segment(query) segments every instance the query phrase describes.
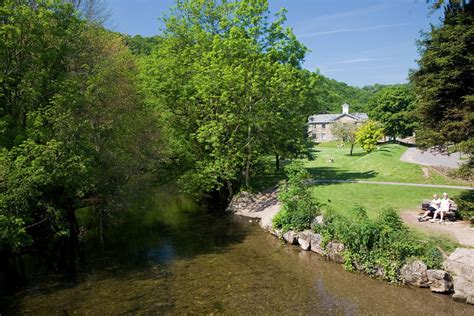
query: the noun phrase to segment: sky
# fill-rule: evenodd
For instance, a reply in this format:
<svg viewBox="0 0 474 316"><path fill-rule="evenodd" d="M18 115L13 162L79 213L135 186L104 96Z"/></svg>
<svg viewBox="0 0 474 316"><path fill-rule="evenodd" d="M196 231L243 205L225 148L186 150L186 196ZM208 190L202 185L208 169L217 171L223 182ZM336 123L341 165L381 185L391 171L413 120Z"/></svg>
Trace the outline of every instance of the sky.
<svg viewBox="0 0 474 316"><path fill-rule="evenodd" d="M425 0L269 0L271 13L284 6L288 10L286 26L292 28L298 39L310 49L305 59L303 67L312 71L319 71L326 76L351 85L360 87L377 83L382 84L406 83L409 69L416 68L416 61L419 57L416 42L420 35L420 31L429 31L431 24L440 24L441 9L431 15L431 10ZM150 36L160 34L161 23L157 19L173 5L174 0L106 0L110 15L106 26L112 30L132 35Z"/></svg>

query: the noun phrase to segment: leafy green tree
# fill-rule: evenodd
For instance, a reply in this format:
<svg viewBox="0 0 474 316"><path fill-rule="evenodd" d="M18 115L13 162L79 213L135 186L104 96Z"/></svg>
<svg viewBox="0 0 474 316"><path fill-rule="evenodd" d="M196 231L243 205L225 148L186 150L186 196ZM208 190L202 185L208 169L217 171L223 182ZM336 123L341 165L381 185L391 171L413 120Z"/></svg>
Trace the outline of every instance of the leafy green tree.
<svg viewBox="0 0 474 316"><path fill-rule="evenodd" d="M369 101L370 117L382 123L386 134L393 137L406 137L412 135L416 123L416 119L414 111L414 96L409 86L405 85L398 85L385 88L376 93Z"/></svg>
<svg viewBox="0 0 474 316"><path fill-rule="evenodd" d="M346 142L350 143L351 147L350 148L350 155L352 156L354 147L356 142L356 133L359 127L356 124L343 122L337 122L333 124L332 123L331 129L332 133L339 139L345 142Z"/></svg>
<svg viewBox="0 0 474 316"><path fill-rule="evenodd" d="M291 30L283 27L285 19L284 11L279 11L274 20L270 21L267 1L253 0L235 2L219 1L206 2L193 0L176 2L176 6L164 20L166 27L162 41L154 52L142 61L142 76L143 88L148 104L159 112L166 132L171 141L173 151L186 169L180 180L182 187L192 192L209 192L218 190L225 186L231 191L232 186L243 184L249 187L252 169L262 156L267 154L286 155L299 150L299 140L304 133L308 110L308 84L309 76L300 70L300 64L307 49L297 41Z"/></svg>
<svg viewBox="0 0 474 316"><path fill-rule="evenodd" d="M380 124L380 123L370 120L365 123L357 130L356 135L356 142L368 153L375 151L377 142L384 136L384 131Z"/></svg>
<svg viewBox="0 0 474 316"><path fill-rule="evenodd" d="M411 74L410 79L414 87L417 98L417 109L420 125L416 132L417 143L424 148L435 146L442 150L457 150L462 151L472 156L474 152L473 122L474 116L473 108L474 104L474 88L472 84L474 80L474 46L473 42L474 32L474 3L470 2L463 5L451 1L446 5L442 25L432 28L430 33L424 35L419 42L421 57L418 63L420 67ZM469 162L472 168L472 157Z"/></svg>
<svg viewBox="0 0 474 316"><path fill-rule="evenodd" d="M0 121L2 126L0 142L0 231L6 243L2 242L0 252L20 252L22 248L31 244L44 252L51 240L57 240L78 249L78 228L75 212L78 207L95 206L99 214L110 208L115 196L128 184L147 170L154 170L159 164L155 154L159 152L156 138L159 138L153 114L143 106L136 84L137 68L130 52L124 45L120 36L112 34L82 19L71 4L54 1L11 1L3 1L0 7L0 37L0 52L5 58L0 59Z"/></svg>

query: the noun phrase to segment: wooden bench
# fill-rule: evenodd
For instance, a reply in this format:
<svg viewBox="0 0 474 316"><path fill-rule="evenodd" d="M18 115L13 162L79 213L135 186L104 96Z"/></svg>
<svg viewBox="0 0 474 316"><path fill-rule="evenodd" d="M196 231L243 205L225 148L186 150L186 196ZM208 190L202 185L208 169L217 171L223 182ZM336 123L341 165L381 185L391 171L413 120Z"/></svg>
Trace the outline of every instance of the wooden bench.
<svg viewBox="0 0 474 316"><path fill-rule="evenodd" d="M448 219L448 218L453 221L456 219L456 214L458 210L458 207L456 203L454 201L452 204L451 202L450 208L448 212L444 213L444 218ZM423 212L427 211L430 204L431 200L423 200L421 208Z"/></svg>

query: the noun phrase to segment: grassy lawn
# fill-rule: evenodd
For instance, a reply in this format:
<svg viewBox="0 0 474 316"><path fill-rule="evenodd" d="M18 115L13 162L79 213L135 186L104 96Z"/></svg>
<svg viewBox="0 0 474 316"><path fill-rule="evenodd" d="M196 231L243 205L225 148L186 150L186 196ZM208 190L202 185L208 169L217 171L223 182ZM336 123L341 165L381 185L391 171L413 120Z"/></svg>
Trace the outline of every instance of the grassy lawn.
<svg viewBox="0 0 474 316"><path fill-rule="evenodd" d="M419 208L423 199L428 199L435 193L442 194L445 190L455 199L456 195L460 194L463 190L444 189L416 187L410 187L390 185L360 184L345 183L343 184L320 184L312 187L313 195L319 202L324 204L324 208L349 216L351 216L351 210L356 206L363 206L367 211L369 217L375 217L382 209L391 207L399 211L410 209Z"/></svg>
<svg viewBox="0 0 474 316"><path fill-rule="evenodd" d="M350 148L350 144L342 148L337 148L335 143L327 143L315 146L314 151L315 159L312 161L304 161L304 163L310 173L317 179L342 179L406 182L429 184L467 185L459 181L449 179L439 173L432 168L428 167L429 171L429 177L425 177L421 166L414 164L400 161L400 158L407 148L403 146L395 144L380 145L379 149L367 155L360 147L356 146L354 150L353 156L349 156ZM331 158L333 162L329 162Z"/></svg>

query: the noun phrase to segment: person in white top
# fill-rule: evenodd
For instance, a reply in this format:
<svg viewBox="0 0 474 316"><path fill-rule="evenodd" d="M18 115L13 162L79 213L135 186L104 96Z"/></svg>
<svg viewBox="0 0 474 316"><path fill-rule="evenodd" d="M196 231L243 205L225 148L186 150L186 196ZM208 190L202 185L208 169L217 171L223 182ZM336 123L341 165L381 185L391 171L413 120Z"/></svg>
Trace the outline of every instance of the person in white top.
<svg viewBox="0 0 474 316"><path fill-rule="evenodd" d="M419 222L420 221L424 221L427 220L428 217L432 217L439 208L441 203L441 200L436 193L433 196L433 200L431 201L427 210L423 215L423 216L418 217Z"/></svg>
<svg viewBox="0 0 474 316"><path fill-rule="evenodd" d="M438 214L440 214L440 218L439 222L441 223L443 220L444 214L449 211L450 208L453 201L449 199L449 197L447 193L443 193L443 199L441 199L441 201L439 209L436 211L435 212L433 218L433 220L434 222Z"/></svg>

